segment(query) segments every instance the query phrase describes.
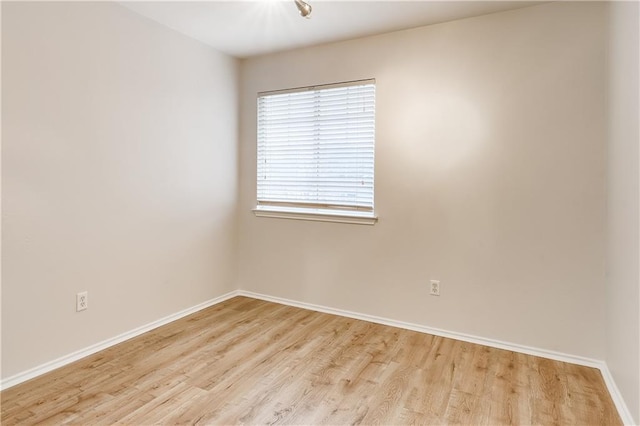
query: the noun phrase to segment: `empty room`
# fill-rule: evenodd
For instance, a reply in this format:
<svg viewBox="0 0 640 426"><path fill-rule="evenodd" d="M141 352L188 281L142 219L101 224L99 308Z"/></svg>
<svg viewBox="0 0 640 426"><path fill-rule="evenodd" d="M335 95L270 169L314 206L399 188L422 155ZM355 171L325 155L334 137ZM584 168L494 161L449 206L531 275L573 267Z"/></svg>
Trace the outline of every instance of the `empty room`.
<svg viewBox="0 0 640 426"><path fill-rule="evenodd" d="M639 1L387 1L267 0L259 1L1 2L1 418L2 424L331 424L640 425L640 18Z"/></svg>

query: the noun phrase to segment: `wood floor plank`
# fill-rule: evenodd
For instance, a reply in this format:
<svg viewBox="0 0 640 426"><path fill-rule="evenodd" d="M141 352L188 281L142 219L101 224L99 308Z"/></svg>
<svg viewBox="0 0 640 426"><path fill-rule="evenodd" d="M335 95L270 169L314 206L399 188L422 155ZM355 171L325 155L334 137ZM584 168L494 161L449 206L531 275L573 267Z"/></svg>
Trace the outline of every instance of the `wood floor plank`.
<svg viewBox="0 0 640 426"><path fill-rule="evenodd" d="M622 423L598 370L426 334L286 306L244 297L236 297L164 326L0 393L2 424L74 424L91 425L134 424L481 424L488 425L511 424L597 424L618 425Z"/></svg>

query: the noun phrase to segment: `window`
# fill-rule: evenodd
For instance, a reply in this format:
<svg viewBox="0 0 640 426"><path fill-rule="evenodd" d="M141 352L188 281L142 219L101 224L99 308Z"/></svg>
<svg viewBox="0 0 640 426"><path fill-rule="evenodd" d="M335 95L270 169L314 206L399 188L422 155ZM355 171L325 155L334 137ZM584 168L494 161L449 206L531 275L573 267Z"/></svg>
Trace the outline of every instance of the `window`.
<svg viewBox="0 0 640 426"><path fill-rule="evenodd" d="M358 223L374 223L374 150L375 128L375 81L367 80L297 89L262 93L258 95L257 177L257 206L254 212L259 216L267 216Z"/></svg>

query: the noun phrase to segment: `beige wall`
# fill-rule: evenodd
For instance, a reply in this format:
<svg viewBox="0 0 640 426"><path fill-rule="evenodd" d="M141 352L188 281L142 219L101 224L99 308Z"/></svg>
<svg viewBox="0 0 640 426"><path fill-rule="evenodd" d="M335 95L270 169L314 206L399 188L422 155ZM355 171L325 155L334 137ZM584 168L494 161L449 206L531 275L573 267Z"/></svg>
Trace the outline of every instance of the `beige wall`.
<svg viewBox="0 0 640 426"><path fill-rule="evenodd" d="M3 199L2 340L2 374L4 378L218 296L235 288L235 227L237 182L237 61L137 15L114 3L2 3L2 195ZM75 313L75 293L89 291L89 310Z"/></svg>
<svg viewBox="0 0 640 426"><path fill-rule="evenodd" d="M550 3L528 8L394 33L243 60L241 70L239 249L239 287L256 292L598 359L604 359L605 190L606 150L606 27L605 6L595 3ZM255 189L256 92L365 78L377 79L376 206L380 221L374 227L253 217ZM428 279L441 279L441 297L428 296Z"/></svg>
<svg viewBox="0 0 640 426"><path fill-rule="evenodd" d="M607 323L607 348L606 361L618 387L635 421L640 423L640 259L639 240L640 236L639 179L640 110L639 61L640 31L638 2L613 2L610 7L610 77L608 165L608 194L607 229L608 234L607 303L608 314Z"/></svg>

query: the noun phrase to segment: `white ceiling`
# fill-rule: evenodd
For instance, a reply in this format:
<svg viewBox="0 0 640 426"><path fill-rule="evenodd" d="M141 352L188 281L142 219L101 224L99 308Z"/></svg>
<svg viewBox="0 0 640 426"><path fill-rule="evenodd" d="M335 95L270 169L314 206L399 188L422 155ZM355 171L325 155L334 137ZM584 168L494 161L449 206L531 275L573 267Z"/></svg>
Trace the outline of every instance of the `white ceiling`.
<svg viewBox="0 0 640 426"><path fill-rule="evenodd" d="M314 9L309 20L300 16L293 0L272 0L252 1L236 0L232 1L160 1L120 2L127 8L209 45L222 52L238 57L245 57L323 43L354 38L475 16L534 5L536 1L373 1L344 1L308 0Z"/></svg>

